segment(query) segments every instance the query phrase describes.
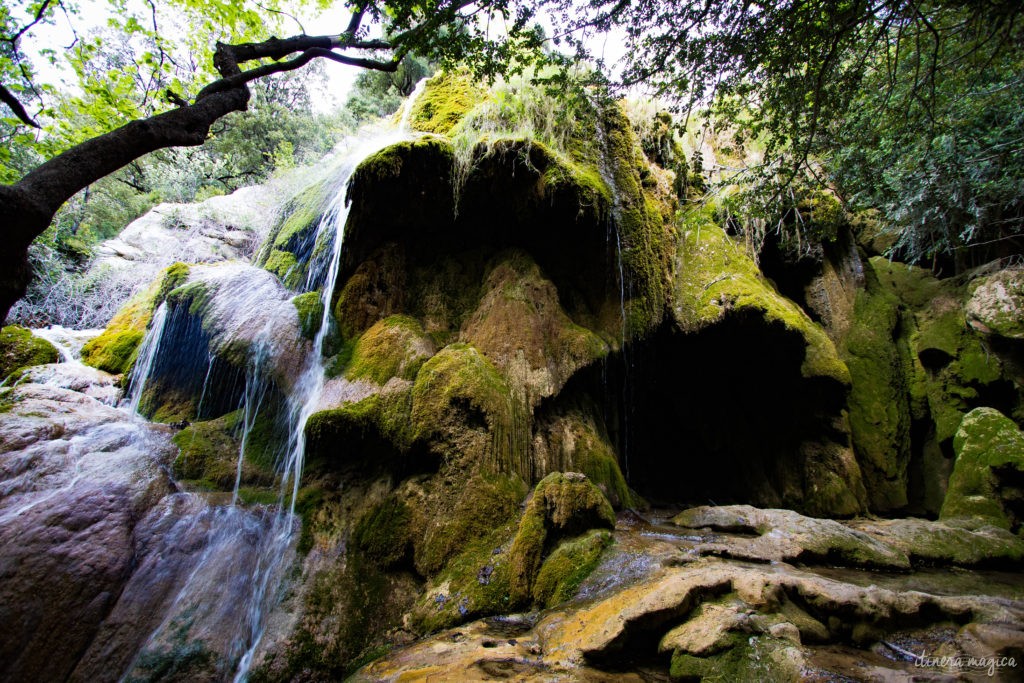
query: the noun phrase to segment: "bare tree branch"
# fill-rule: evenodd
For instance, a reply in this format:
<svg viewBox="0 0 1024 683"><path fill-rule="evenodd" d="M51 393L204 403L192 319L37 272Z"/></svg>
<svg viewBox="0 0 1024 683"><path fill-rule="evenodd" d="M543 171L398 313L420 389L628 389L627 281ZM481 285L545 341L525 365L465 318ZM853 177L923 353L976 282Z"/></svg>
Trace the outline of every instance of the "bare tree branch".
<svg viewBox="0 0 1024 683"><path fill-rule="evenodd" d="M21 102L4 86L0 83L0 100L10 108L17 118L27 125L39 129L40 125L34 121L25 109Z"/></svg>

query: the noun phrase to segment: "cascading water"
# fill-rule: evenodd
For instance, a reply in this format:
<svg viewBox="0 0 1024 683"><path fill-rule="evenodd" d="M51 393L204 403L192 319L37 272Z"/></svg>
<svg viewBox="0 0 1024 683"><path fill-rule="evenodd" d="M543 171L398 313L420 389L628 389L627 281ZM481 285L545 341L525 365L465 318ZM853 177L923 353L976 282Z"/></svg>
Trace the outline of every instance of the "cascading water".
<svg viewBox="0 0 1024 683"><path fill-rule="evenodd" d="M595 112L595 134L599 144L598 172L611 194L612 199L611 214L607 223L606 240L610 247L614 237L614 249L617 266L620 301L621 329L621 349L624 370L623 377L622 448L623 470L627 483L630 479L629 462L630 445L629 412L632 404L630 376L631 363L627 346L627 319L626 306L628 282L625 276L623 260L623 252L620 229L623 212L621 196L613 174L608 166L609 149L604 126L601 120L601 106L595 99L590 98L589 102Z"/></svg>
<svg viewBox="0 0 1024 683"><path fill-rule="evenodd" d="M147 334L139 348L138 356L132 371L129 386L129 394L127 398L127 406L130 414L137 415L144 390L162 341L167 319L167 305L165 301L157 308L152 317Z"/></svg>
<svg viewBox="0 0 1024 683"><path fill-rule="evenodd" d="M409 128L412 106L425 84L421 81L405 103L398 128L353 141L336 171L335 193L318 224L313 254L307 267L307 276L300 289L306 292L319 291L323 312L318 330L285 396L283 416L287 437L278 457L279 492L277 506L246 508L238 505L244 455L258 417L266 408L269 383L267 361L274 352L274 320L269 320L253 341L240 408L242 412L241 443L231 504L195 513L190 524L180 525L182 534L205 533L205 549L175 599L162 624L153 633L132 666L138 666L146 650L173 640L176 629L199 618L212 620L227 642L224 674L234 669L236 681L245 681L264 632L267 615L276 602L281 582L294 556L297 523L295 513L304 463L306 421L318 409L324 385L323 352L333 322L330 301L338 276L344 229L349 209L346 199L348 182L358 165L372 153L411 137ZM131 410L135 412L158 350L167 313L165 304L155 314L132 378ZM217 608L204 604L200 597L223 593L217 585L230 587L225 597L233 606ZM212 359L201 394L205 397Z"/></svg>

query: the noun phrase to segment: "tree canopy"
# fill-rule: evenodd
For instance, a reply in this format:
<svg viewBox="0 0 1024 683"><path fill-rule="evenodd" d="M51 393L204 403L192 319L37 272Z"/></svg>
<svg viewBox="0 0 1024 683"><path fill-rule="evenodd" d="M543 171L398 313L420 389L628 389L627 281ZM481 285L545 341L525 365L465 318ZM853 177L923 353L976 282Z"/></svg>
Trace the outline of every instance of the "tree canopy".
<svg viewBox="0 0 1024 683"><path fill-rule="evenodd" d="M348 0L349 20L328 35L308 36L291 11L331 5L328 0L268 0L250 5L229 0L108 0L116 15L107 25L77 34L62 53L55 45L30 56L23 48L24 38L41 25L82 15L70 0L1 0L0 5L0 97L11 114L0 121L0 176L7 251L0 264L0 313L4 317L28 278L24 252L67 200L84 187L156 150L203 144L215 121L251 106L250 84L302 68L316 60L329 60L392 76L375 84L392 99L408 91L412 53L442 65L463 64L484 78L523 70L542 61L592 60L600 77L604 65L588 51L594 37L614 30L624 37L626 57L610 88L639 88L668 99L689 116L698 112L733 131L738 146L755 143L763 150L763 163L743 171L760 200L749 202L753 210L784 211L793 187L829 187L850 209L875 208L895 233L895 248L914 260L953 254L960 267L967 252L983 244L1001 245L985 256L1017 250L1024 225L1021 98L1024 39L1021 4L1013 0L789 0L779 2L634 0ZM44 81L39 62L66 59L79 88L71 95ZM379 112L374 103L354 101L357 117ZM550 36L536 24L538 17L549 17Z"/></svg>

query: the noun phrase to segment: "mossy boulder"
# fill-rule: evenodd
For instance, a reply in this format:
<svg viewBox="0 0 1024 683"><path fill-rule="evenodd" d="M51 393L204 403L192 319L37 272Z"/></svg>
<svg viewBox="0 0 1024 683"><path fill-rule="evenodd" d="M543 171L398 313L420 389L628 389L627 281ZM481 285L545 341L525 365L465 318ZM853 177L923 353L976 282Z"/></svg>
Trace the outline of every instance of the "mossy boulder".
<svg viewBox="0 0 1024 683"><path fill-rule="evenodd" d="M426 632L448 627L481 616L509 613L535 604L541 606L555 604L572 596L597 563L601 553L610 542L615 519L611 506L599 491L580 474L554 472L537 485L523 513L517 520L518 503L524 490L514 485L517 479L473 479L466 488L474 493L466 494L450 515L452 523L437 528L426 541L438 558L437 549L445 546L451 554L410 615L417 631ZM427 555L416 564L426 570L437 563L426 563ZM439 545L438 538L445 538L449 543Z"/></svg>
<svg viewBox="0 0 1024 683"><path fill-rule="evenodd" d="M350 380L366 379L382 385L394 376L408 381L415 379L420 368L436 351L433 341L426 334L418 321L408 316L394 315L377 322L362 334L355 343L353 353L345 375Z"/></svg>
<svg viewBox="0 0 1024 683"><path fill-rule="evenodd" d="M411 426L413 438L431 444L443 454L480 460L486 459L494 471L516 472L527 455L523 449L528 447L528 434L521 433L526 424L514 421L511 393L505 380L483 354L471 345L460 343L447 346L421 366L412 389ZM483 443L468 431L487 437ZM467 436L475 443L465 443Z"/></svg>
<svg viewBox="0 0 1024 683"><path fill-rule="evenodd" d="M692 333L719 322L729 316L756 315L771 324L780 325L788 331L803 338L806 349L801 371L804 377L828 378L845 385L850 384L850 373L827 334L794 303L778 294L764 278L749 255L729 238L715 221L710 207L689 211L684 220L675 276L676 285L673 307L677 323L684 332Z"/></svg>
<svg viewBox="0 0 1024 683"><path fill-rule="evenodd" d="M533 601L538 606L548 608L566 601L574 596L582 583L598 565L603 552L612 542L612 533L605 529L594 529L578 537L564 541L555 548L542 564L533 585Z"/></svg>
<svg viewBox="0 0 1024 683"><path fill-rule="evenodd" d="M957 456L940 516L943 520L962 519L974 524L988 524L1017 532L1024 521L1024 435L1014 422L995 409L978 407L965 415L956 433L954 447Z"/></svg>
<svg viewBox="0 0 1024 683"><path fill-rule="evenodd" d="M0 383L12 373L24 367L58 362L60 355L54 346L44 339L34 336L29 329L14 325L0 329Z"/></svg>
<svg viewBox="0 0 1024 683"><path fill-rule="evenodd" d="M302 336L312 341L320 330L323 321L324 307L320 290L316 290L298 295L292 299L299 317L299 324Z"/></svg>
<svg viewBox="0 0 1024 683"><path fill-rule="evenodd" d="M479 86L468 72L457 70L441 72L428 80L422 93L412 104L410 124L413 129L422 132L440 134L448 134L463 117L486 96L486 90Z"/></svg>
<svg viewBox="0 0 1024 683"><path fill-rule="evenodd" d="M511 589L514 600L524 600L533 595L533 588L544 557L563 539L576 536L595 528L614 529L615 515L609 501L583 474L555 472L545 477L536 487L521 520L510 550L511 576ZM545 583L545 598L549 598L555 588Z"/></svg>

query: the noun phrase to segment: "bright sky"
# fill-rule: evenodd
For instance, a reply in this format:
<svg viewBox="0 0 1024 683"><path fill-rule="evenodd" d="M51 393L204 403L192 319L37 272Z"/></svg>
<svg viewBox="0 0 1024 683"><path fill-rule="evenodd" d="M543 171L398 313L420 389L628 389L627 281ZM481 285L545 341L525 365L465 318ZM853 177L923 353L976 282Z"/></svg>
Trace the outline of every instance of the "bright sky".
<svg viewBox="0 0 1024 683"><path fill-rule="evenodd" d="M74 42L74 34L67 18L59 12L53 26L41 26L23 38L23 49L31 56L43 82L56 82L73 80L65 76L66 72L59 58L56 66L34 55L35 51L44 47L56 50L58 55ZM328 85L326 97L314 98L314 106L323 111L327 111L344 102L347 95L361 69L323 59ZM348 24L349 14L339 2L336 6L318 14L300 15L299 19L309 35L330 35L339 33ZM103 26L110 15L111 7L107 0L80 0L78 14L75 18L75 29L81 35ZM625 56L624 40L620 31L598 39L592 39L588 46L595 56L603 58L607 67L612 68ZM300 32L300 28L291 20L286 18L281 29L282 36ZM546 17L538 17L549 36L554 33L551 23Z"/></svg>

